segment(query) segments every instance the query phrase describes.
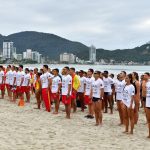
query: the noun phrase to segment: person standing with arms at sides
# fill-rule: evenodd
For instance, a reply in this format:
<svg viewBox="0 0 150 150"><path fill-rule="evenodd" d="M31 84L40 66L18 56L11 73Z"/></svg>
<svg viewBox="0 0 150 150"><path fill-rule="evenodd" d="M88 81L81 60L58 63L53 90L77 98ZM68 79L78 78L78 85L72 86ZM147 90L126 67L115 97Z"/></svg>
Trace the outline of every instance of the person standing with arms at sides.
<svg viewBox="0 0 150 150"><path fill-rule="evenodd" d="M87 77L85 83L85 88L84 101L85 105L88 105L88 115L84 116L87 118L92 119L95 118L93 116L94 112L92 102L92 95L91 91L92 87L92 84L95 79L94 80L93 74L94 70L93 69L89 69L87 73Z"/></svg>
<svg viewBox="0 0 150 150"><path fill-rule="evenodd" d="M118 78L115 83L115 89L116 95L117 107L119 114L120 120L120 124L118 125L123 125L123 110L122 106L123 92L124 89L126 84L125 79L122 73L121 72L118 76Z"/></svg>
<svg viewBox="0 0 150 150"><path fill-rule="evenodd" d="M25 71L24 80L22 85L23 89L24 94L25 92L26 98L26 102L29 103L30 101L30 78L31 80L30 72L28 68L26 68Z"/></svg>
<svg viewBox="0 0 150 150"><path fill-rule="evenodd" d="M143 104L142 95L142 86L144 79L144 75L142 74L140 78L140 96L141 108L143 108Z"/></svg>
<svg viewBox="0 0 150 150"><path fill-rule="evenodd" d="M92 83L92 89L91 93L92 91L92 96L93 106L95 114L96 124L95 124L96 126L101 125L102 125L102 102L104 94L104 85L102 79L100 79L100 73L99 71L95 71L94 73L94 77L95 79Z"/></svg>
<svg viewBox="0 0 150 150"><path fill-rule="evenodd" d="M132 76L133 84L135 88L135 94L134 99L135 97L135 103L134 118L135 124L137 124L139 116L139 112L140 102L140 85L138 73L134 72L133 71Z"/></svg>
<svg viewBox="0 0 150 150"><path fill-rule="evenodd" d="M12 70L10 74L10 87L11 91L10 89L11 95L12 98L13 96L12 101L15 102L16 102L16 69L15 71L16 67L14 66L12 66L11 70Z"/></svg>
<svg viewBox="0 0 150 150"><path fill-rule="evenodd" d="M145 107L146 112L146 116L148 124L149 134L147 138L150 138L150 74L149 73L145 73L145 74L148 78L146 79L148 79L146 85L146 102L145 106L146 108Z"/></svg>
<svg viewBox="0 0 150 150"><path fill-rule="evenodd" d="M104 71L103 75L104 77L103 76L104 88L104 100L105 112L103 113L107 113L108 106L108 102L110 106L110 110L111 112L109 113L113 114L113 105L112 96L112 92L114 88L114 83L113 79L108 76L109 72L108 74L108 71Z"/></svg>
<svg viewBox="0 0 150 150"><path fill-rule="evenodd" d="M77 95L81 105L81 111L84 112L84 106L85 108L84 101L84 95L86 83L85 85L86 78L83 76L84 71L82 70L80 70L79 73L80 86L78 90L77 91Z"/></svg>
<svg viewBox="0 0 150 150"><path fill-rule="evenodd" d="M59 106L60 96L61 82L61 78L57 75L59 74L59 70L56 68L57 69L53 69L53 73L54 77L53 75L51 86L52 98L55 103L55 112L54 110L53 114L58 114Z"/></svg>
<svg viewBox="0 0 150 150"><path fill-rule="evenodd" d="M134 117L135 101L135 97L134 99L135 93L135 87L133 86L132 75L133 74L128 74L125 79L126 85L123 91L123 101L122 99L123 105L123 114L125 127L125 131L122 133L128 133L129 129L129 125L130 123L130 128L131 128L129 133L132 134L133 134L134 124Z"/></svg>
<svg viewBox="0 0 150 150"><path fill-rule="evenodd" d="M23 93L24 95L24 90L22 85L24 81L24 76L25 74L23 70L23 65L19 65L19 70L16 75L17 89L17 93L20 99L19 104L17 104L21 106L24 105L24 98Z"/></svg>
<svg viewBox="0 0 150 150"><path fill-rule="evenodd" d="M71 99L71 103L73 110L74 114L76 111L77 107L76 104L77 106L76 101L77 90L78 90L80 86L80 82L79 78L76 74L75 72L75 68L70 68L70 74L72 78L72 92Z"/></svg>
<svg viewBox="0 0 150 150"><path fill-rule="evenodd" d="M4 99L5 88L4 81L4 75L3 66L0 66L0 85L1 95L1 99Z"/></svg>
<svg viewBox="0 0 150 150"><path fill-rule="evenodd" d="M62 102L65 106L66 116L67 119L70 119L71 107L71 102L72 88L72 78L69 74L69 67L64 67L63 69L62 84Z"/></svg>
<svg viewBox="0 0 150 150"><path fill-rule="evenodd" d="M6 77L5 82L5 83L8 95L9 99L10 100L11 100L10 87L10 79L11 69L11 65L8 65L6 70L5 79Z"/></svg>
<svg viewBox="0 0 150 150"><path fill-rule="evenodd" d="M34 68L34 76L33 89L31 89L32 93L36 92L35 91L35 84L38 71L38 68ZM32 92L32 90L33 90L33 91Z"/></svg>
<svg viewBox="0 0 150 150"><path fill-rule="evenodd" d="M52 111L51 110L51 106L50 95L50 76L48 70L48 65L43 65L43 69L44 73L45 74L41 75L40 80L41 78L42 93L42 98L45 104L46 110L48 112Z"/></svg>

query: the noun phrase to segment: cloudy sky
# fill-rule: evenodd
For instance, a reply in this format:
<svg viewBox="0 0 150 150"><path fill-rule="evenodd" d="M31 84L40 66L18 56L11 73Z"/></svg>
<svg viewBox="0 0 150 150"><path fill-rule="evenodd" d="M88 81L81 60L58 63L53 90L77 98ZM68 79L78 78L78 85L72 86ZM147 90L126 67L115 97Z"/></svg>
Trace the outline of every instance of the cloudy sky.
<svg viewBox="0 0 150 150"><path fill-rule="evenodd" d="M132 48L143 44L150 41L150 0L4 0L0 0L0 33L3 35L7 35L18 32L23 31L37 31L56 34L67 39L81 42L89 46L93 44L98 48L103 48L111 50L121 48Z"/></svg>

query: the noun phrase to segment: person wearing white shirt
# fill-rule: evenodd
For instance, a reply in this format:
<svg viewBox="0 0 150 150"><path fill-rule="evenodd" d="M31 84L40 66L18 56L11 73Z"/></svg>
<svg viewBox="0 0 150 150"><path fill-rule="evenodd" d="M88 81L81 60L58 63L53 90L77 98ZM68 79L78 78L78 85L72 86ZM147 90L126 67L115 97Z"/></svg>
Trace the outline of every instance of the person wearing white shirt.
<svg viewBox="0 0 150 150"><path fill-rule="evenodd" d="M101 125L102 125L102 103L104 92L104 84L101 78L100 77L100 73L99 71L95 71L94 73L94 77L95 79L92 83L92 95L93 107L95 112L96 126Z"/></svg>
<svg viewBox="0 0 150 150"><path fill-rule="evenodd" d="M80 86L78 90L77 91L77 95L79 102L80 100L81 107L81 111L84 112L84 106L85 108L84 101L84 97L85 87L86 83L85 85L86 79L83 75L84 71L82 70L80 70L79 73Z"/></svg>
<svg viewBox="0 0 150 150"><path fill-rule="evenodd" d="M133 74L128 74L125 79L126 85L123 90L123 96L122 100L123 104L123 118L125 126L125 130L124 133L128 133L128 132L131 134L133 134L134 124L134 116L135 100L134 98L135 94L135 87L133 86L132 75ZM129 124L130 126L130 132L129 131Z"/></svg>
<svg viewBox="0 0 150 150"><path fill-rule="evenodd" d="M120 124L118 125L123 125L123 113L122 106L123 92L124 89L126 84L124 76L120 73L118 76L118 78L115 82L115 89L116 97L117 105L117 109L119 113L120 120Z"/></svg>
<svg viewBox="0 0 150 150"><path fill-rule="evenodd" d="M104 101L105 109L104 113L107 113L108 105L109 102L110 109L110 113L113 114L113 105L112 94L114 86L114 82L113 79L108 76L109 72L108 74L108 71L104 71L103 75L104 77L103 76L104 88Z"/></svg>
<svg viewBox="0 0 150 150"><path fill-rule="evenodd" d="M72 78L69 74L69 67L64 67L63 69L62 84L62 92L61 90L62 94L62 101L65 106L66 116L67 119L70 119L71 107L71 102L72 88Z"/></svg>
<svg viewBox="0 0 150 150"><path fill-rule="evenodd" d="M54 75L51 81L52 83L51 84L51 88L52 98L54 102L55 100L55 112L54 110L53 114L58 114L59 106L60 95L61 83L61 78L57 75L59 74L59 70L57 69L53 69L53 75Z"/></svg>
<svg viewBox="0 0 150 150"><path fill-rule="evenodd" d="M43 65L43 70L44 72L40 77L42 89L42 96L45 106L47 112L50 112L51 111L51 107L50 92L50 82L51 76L49 72L48 71L48 65Z"/></svg>
<svg viewBox="0 0 150 150"><path fill-rule="evenodd" d="M3 66L0 66L0 84L1 96L2 96L1 99L4 99L5 88L4 81L4 75Z"/></svg>
<svg viewBox="0 0 150 150"><path fill-rule="evenodd" d="M25 92L26 98L26 102L28 102L29 104L30 100L30 78L31 80L30 72L28 68L25 68L25 71L24 80L22 85L23 89L24 94Z"/></svg>

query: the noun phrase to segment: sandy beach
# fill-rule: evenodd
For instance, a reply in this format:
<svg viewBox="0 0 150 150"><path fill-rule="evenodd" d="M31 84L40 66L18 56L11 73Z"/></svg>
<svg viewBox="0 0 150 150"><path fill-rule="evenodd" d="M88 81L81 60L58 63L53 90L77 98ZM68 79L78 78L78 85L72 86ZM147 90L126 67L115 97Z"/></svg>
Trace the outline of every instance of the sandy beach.
<svg viewBox="0 0 150 150"><path fill-rule="evenodd" d="M138 124L135 128L134 135L127 135L122 133L124 128L118 126L119 118L116 110L114 115L104 114L103 123L103 127L94 127L95 119L91 120L84 118L86 112L84 113L80 112L80 109L76 114L72 114L72 119L70 120L65 119L65 114L62 110L65 108L62 104L58 115L53 115L52 113L48 113L43 110L37 110L32 108L36 107L34 98L32 98L31 103L25 105L25 107L21 108L14 104L6 100L0 100L0 150L62 150L96 150L101 149L116 150L127 150L125 149L134 150L139 150L143 149L148 150L150 147L150 140L146 138L148 133L148 129L145 123L145 116L142 110L140 112L140 119Z"/></svg>

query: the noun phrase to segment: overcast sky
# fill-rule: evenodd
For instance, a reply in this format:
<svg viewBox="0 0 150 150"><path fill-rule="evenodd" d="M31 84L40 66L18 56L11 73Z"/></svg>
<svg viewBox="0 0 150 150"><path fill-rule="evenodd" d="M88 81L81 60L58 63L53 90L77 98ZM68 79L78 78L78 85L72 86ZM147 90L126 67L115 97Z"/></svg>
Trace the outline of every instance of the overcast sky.
<svg viewBox="0 0 150 150"><path fill-rule="evenodd" d="M18 32L23 31L37 31L55 34L73 41L78 41L83 43L89 46L93 44L98 48L112 49L125 48L132 48L143 44L150 41L150 0L0 0L0 33L3 35L7 35Z"/></svg>

